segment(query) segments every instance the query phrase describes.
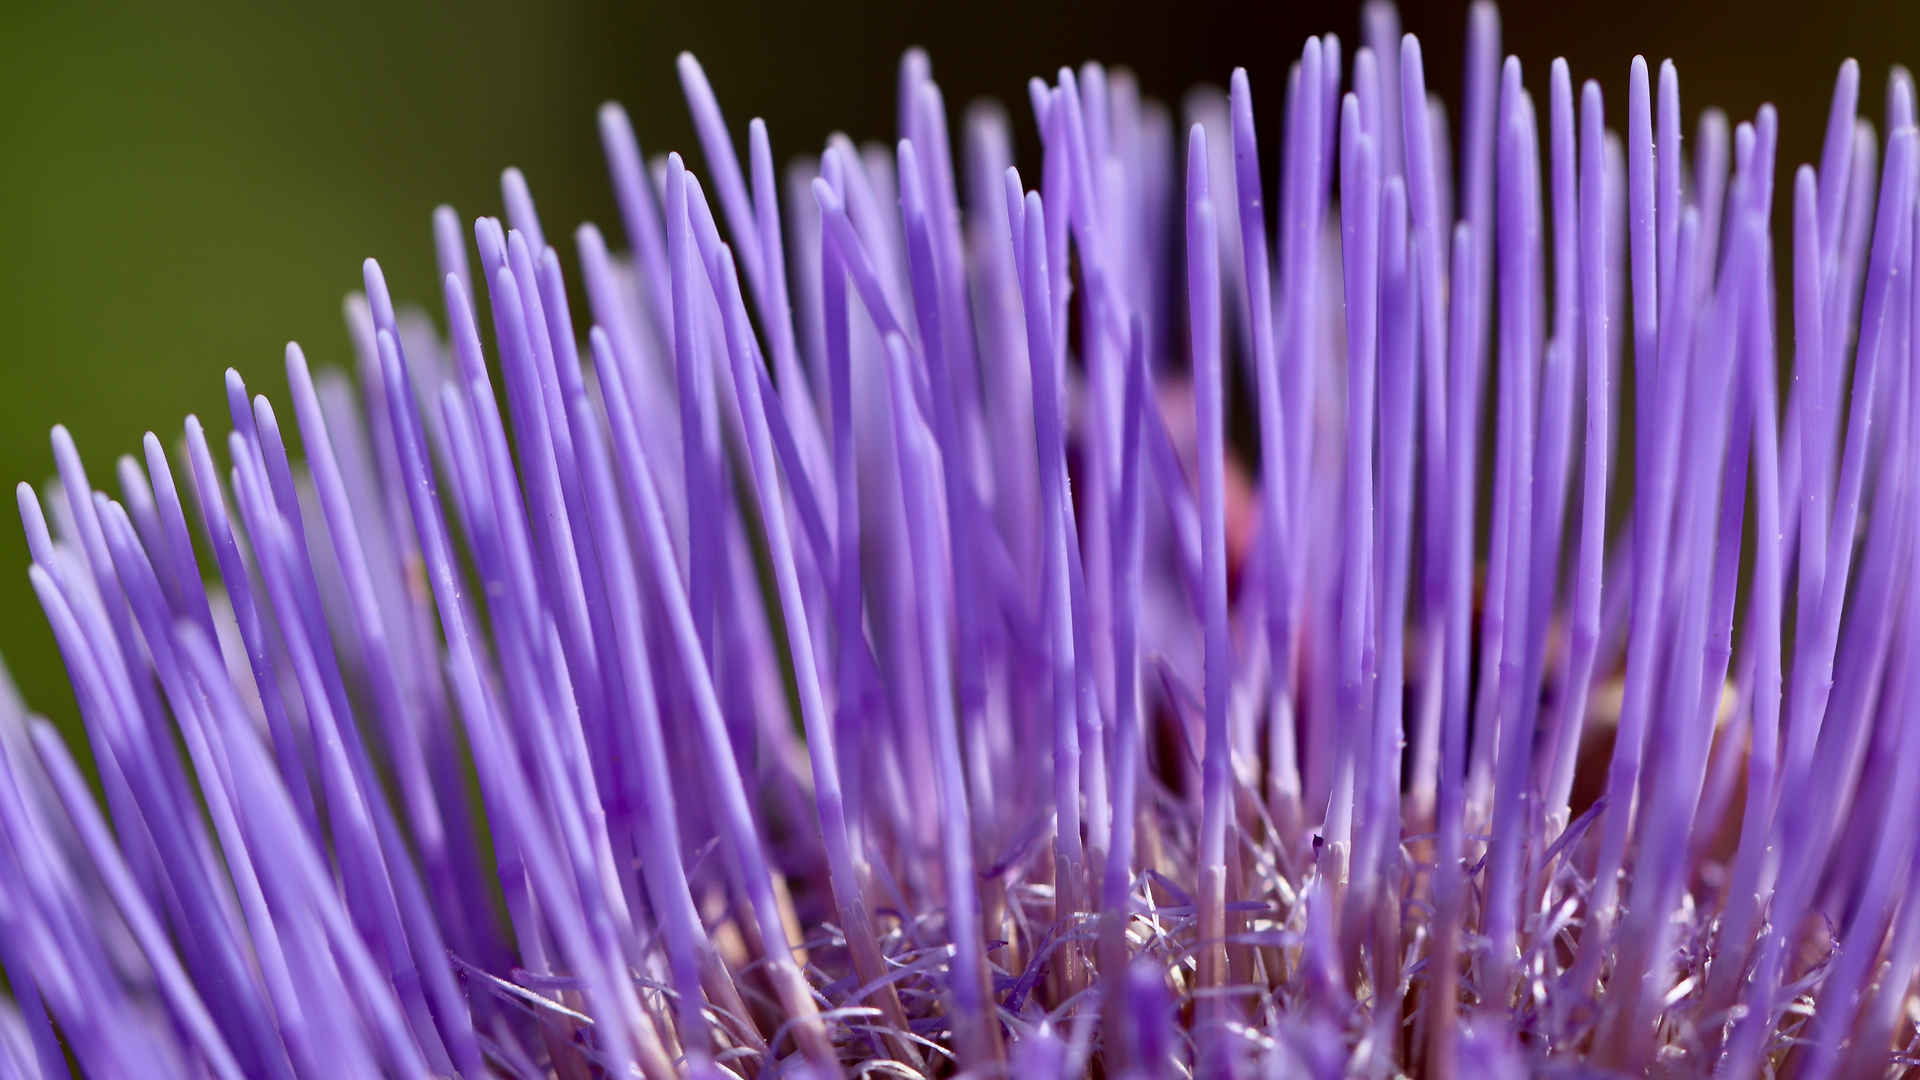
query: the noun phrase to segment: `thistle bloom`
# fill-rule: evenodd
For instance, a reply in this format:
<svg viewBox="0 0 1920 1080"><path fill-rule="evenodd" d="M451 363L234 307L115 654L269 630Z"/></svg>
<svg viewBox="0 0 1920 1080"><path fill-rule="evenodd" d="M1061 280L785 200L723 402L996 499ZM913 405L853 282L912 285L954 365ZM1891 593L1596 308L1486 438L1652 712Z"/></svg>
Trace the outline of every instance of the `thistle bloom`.
<svg viewBox="0 0 1920 1080"><path fill-rule="evenodd" d="M1920 724L1920 261L1914 84L1894 74L1882 138L1857 114L1858 67L1841 67L1821 157L1776 195L1774 110L1735 125L1711 110L1685 140L1676 69L1633 61L1619 136L1598 88L1555 62L1537 106L1488 6L1473 10L1457 140L1391 7L1373 5L1349 62L1335 36L1306 41L1263 139L1245 75L1189 99L1181 125L1121 71L1088 65L1027 87L1045 158L1022 175L1005 114L977 106L956 136L923 54L900 66L898 144L863 148L842 137L782 175L761 121L748 125L745 161L698 64L679 62L706 168L645 159L617 106L599 116L629 256L585 225L572 237L585 296L571 295L521 174L504 175L505 221L435 212L442 317L398 309L373 261L346 312L359 375L316 373L288 346L293 428L228 372L232 429L218 448L200 422L117 463L118 499L94 488L65 429L54 429L57 487L18 490L36 590L72 678L101 798L55 732L11 703L0 729L0 1049L13 1074L118 1076L803 1076L1872 1075L1911 1061L1920 939Z"/></svg>

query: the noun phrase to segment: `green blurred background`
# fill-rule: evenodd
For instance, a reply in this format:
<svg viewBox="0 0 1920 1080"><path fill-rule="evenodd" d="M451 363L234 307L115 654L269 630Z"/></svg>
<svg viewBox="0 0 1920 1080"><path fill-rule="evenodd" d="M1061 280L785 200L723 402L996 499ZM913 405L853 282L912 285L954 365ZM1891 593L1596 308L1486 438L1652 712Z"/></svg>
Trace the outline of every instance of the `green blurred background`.
<svg viewBox="0 0 1920 1080"><path fill-rule="evenodd" d="M865 139L890 136L895 60L909 43L928 47L951 106L990 94L1024 111L1024 78L1091 57L1129 65L1162 98L1248 65L1267 132L1274 127L1286 63L1306 33L1331 29L1354 41L1358 9L1349 5L1183 0L1177 4L1037 2L694 4L318 3L284 6L221 0L57 4L8 0L0 17L0 208L11 255L0 269L0 478L40 482L51 473L48 425L70 425L100 486L149 427L172 445L189 411L226 430L220 371L233 365L258 389L284 400L279 350L295 338L319 365L346 359L339 306L368 254L381 258L400 297L433 297L428 214L441 201L469 216L498 212L497 173L511 163L526 170L552 237L587 219L617 227L595 136L593 107L609 97L626 102L647 152L693 147L673 71L673 54L690 48L702 59L737 130L754 114L767 117L779 155L814 149L834 129ZM1815 153L1834 68L1848 54L1864 63L1863 106L1878 117L1887 66L1920 42L1920 14L1913 3L1587 3L1507 5L1505 40L1540 93L1549 59L1566 54L1577 78L1601 77L1618 123L1628 60L1635 51L1677 59L1688 113L1715 102L1739 120L1767 99L1782 109L1782 171ZM66 720L75 706L25 576L26 553L9 508L0 533L0 650L33 706ZM1424 36L1432 88L1457 102L1463 4L1406 4L1405 25Z"/></svg>

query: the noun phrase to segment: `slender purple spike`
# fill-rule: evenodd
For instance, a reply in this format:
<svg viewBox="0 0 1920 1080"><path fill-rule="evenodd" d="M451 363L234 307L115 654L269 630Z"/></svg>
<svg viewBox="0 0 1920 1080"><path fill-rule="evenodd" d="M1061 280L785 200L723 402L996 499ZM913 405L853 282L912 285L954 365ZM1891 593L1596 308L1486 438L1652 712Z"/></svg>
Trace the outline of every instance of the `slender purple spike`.
<svg viewBox="0 0 1920 1080"><path fill-rule="evenodd" d="M1751 179L1751 202L1754 210L1767 215L1772 210L1775 158L1778 136L1778 112L1771 104L1764 104L1757 110L1754 122L1755 142L1751 164L1746 173Z"/></svg>
<svg viewBox="0 0 1920 1080"><path fill-rule="evenodd" d="M878 689L867 682L861 661L866 639L862 618L860 479L862 472L856 449L853 407L850 302L845 264L838 247L823 240L821 247L821 293L832 434L833 473L836 479L835 526L835 559L829 578L835 629L833 640L835 680L836 724L851 728L855 717L873 712ZM814 183L815 199L824 199L825 183L817 179Z"/></svg>
<svg viewBox="0 0 1920 1080"><path fill-rule="evenodd" d="M755 217L745 178L716 97L701 65L690 53L682 52L676 59L677 72L709 167L715 179L719 198L738 249L743 252L743 267L751 287L759 294L765 274L765 256L753 225Z"/></svg>
<svg viewBox="0 0 1920 1080"><path fill-rule="evenodd" d="M1852 145L1859 92L1860 72L1858 62L1850 58L1842 62L1836 76L1817 177L1822 185L1823 196L1819 204L1819 237L1823 250L1833 251L1837 249L1849 180L1848 171L1854 157Z"/></svg>
<svg viewBox="0 0 1920 1080"><path fill-rule="evenodd" d="M1285 508L1287 521L1299 521L1307 504L1304 495L1316 417L1313 403L1318 328L1308 298L1317 294L1322 223L1320 71L1323 50L1318 39L1309 39L1289 88L1282 203L1276 234L1282 250L1286 357L1281 398L1291 442L1287 449L1284 493L1292 503ZM1315 724L1305 732L1306 776L1302 776L1294 679L1299 637L1300 591L1305 579L1305 545L1297 542L1279 564L1268 571L1277 577L1276 588L1288 594L1269 611L1268 634L1276 641L1273 667L1275 714L1271 741L1276 761L1271 789L1282 799L1299 799L1306 779L1317 776L1316 759L1325 752L1325 739Z"/></svg>
<svg viewBox="0 0 1920 1080"><path fill-rule="evenodd" d="M1496 285L1502 301L1498 306L1500 371L1496 401L1496 467L1492 480L1492 508L1479 662L1480 678L1475 692L1473 742L1469 766L1468 806L1482 811L1491 793L1500 745L1502 695L1508 682L1501 673L1519 658L1508 655L1507 626L1510 619L1524 627L1524 612L1509 607L1512 581L1524 575L1529 552L1516 549L1516 542L1526 531L1512 526L1520 494L1531 490L1531 485L1510 474L1518 462L1516 437L1523 431L1522 418L1511 411L1520 407L1518 392L1509 382L1509 368L1515 371L1529 358L1529 346L1507 340L1517 332L1533 333L1531 320L1510 320L1523 285L1509 285L1504 269ZM1510 56L1503 67L1501 90L1502 131L1499 164L1500 190L1514 190L1515 196L1498 200L1501 215L1517 216L1519 203L1537 198L1537 187L1525 187L1517 160L1522 151L1508 153L1506 128L1523 121L1524 98L1519 61ZM1496 221L1502 263L1524 277L1525 269L1517 264L1526 257L1533 234L1516 222ZM1522 648L1524 634L1514 634L1513 651ZM1524 521L1531 507L1521 506L1517 510Z"/></svg>
<svg viewBox="0 0 1920 1080"><path fill-rule="evenodd" d="M172 561L169 573L176 592L173 598L177 607L199 622L204 630L211 635L215 632L211 612L204 589L200 585L198 569L179 494L166 456L158 438L150 432L143 436L143 450L162 527L165 531L165 547Z"/></svg>
<svg viewBox="0 0 1920 1080"><path fill-rule="evenodd" d="M1444 630L1445 675L1439 738L1440 748L1435 810L1438 839L1434 893L1439 916L1434 955L1437 1009L1428 1029L1428 1058L1441 1063L1452 1062L1457 1040L1454 1024L1459 932L1453 924L1463 903L1462 856L1467 774L1470 652L1473 513L1472 455L1465 448L1479 437L1473 426L1478 381L1465 363L1477 301L1471 290L1475 249L1472 226L1462 221L1452 231L1450 277L1466 294L1453 300L1447 352L1459 361L1449 366L1447 431L1449 454L1446 552L1449 561Z"/></svg>
<svg viewBox="0 0 1920 1080"><path fill-rule="evenodd" d="M1366 718L1374 681L1370 609L1374 606L1373 465L1380 273L1380 189L1374 138L1363 131L1360 101L1350 93L1342 105L1341 153L1342 229L1347 355L1347 437L1343 499L1344 528L1349 541L1342 560L1342 607L1338 615L1339 695L1336 708L1351 721L1341 725L1334 783L1329 795L1324 832L1333 854L1336 878L1344 879L1351 849L1353 805L1368 745Z"/></svg>
<svg viewBox="0 0 1920 1080"><path fill-rule="evenodd" d="M1378 142L1383 180L1401 176L1403 172L1403 155L1406 143L1403 133L1403 99L1401 91L1401 69L1394 59L1401 36L1401 26L1397 8L1386 0L1372 0L1362 10L1362 36L1369 50L1380 59L1378 73L1381 95L1378 105L1379 125L1371 130ZM1420 104L1417 111L1424 112L1424 92L1416 99Z"/></svg>
<svg viewBox="0 0 1920 1080"><path fill-rule="evenodd" d="M1582 452L1583 483L1578 546L1572 592L1572 617L1566 703L1558 718L1550 778L1545 785L1544 806L1550 821L1565 821L1579 746L1585 727L1599 637L1610 459L1611 353L1607 340L1608 291L1611 285L1603 257L1609 226L1604 188L1604 107L1598 84L1590 80L1582 87L1579 162L1579 246L1581 253L1578 309L1584 374L1585 439Z"/></svg>
<svg viewBox="0 0 1920 1080"><path fill-rule="evenodd" d="M1897 63L1889 70L1886 89L1886 124L1890 132L1913 126L1915 117L1914 85L1911 73Z"/></svg>
<svg viewBox="0 0 1920 1080"><path fill-rule="evenodd" d="M1237 69L1232 77L1231 114L1237 202L1243 254L1243 275L1252 325L1252 346L1261 437L1261 504L1267 596L1266 615L1269 661L1278 682L1290 663L1287 614L1294 603L1288 576L1288 545L1287 446L1280 371L1259 163L1249 85L1244 69ZM1290 750L1297 738L1282 706L1269 721L1276 729L1273 738Z"/></svg>
<svg viewBox="0 0 1920 1080"><path fill-rule="evenodd" d="M825 438L806 377L801 368L794 324L772 151L765 123L756 117L749 125L749 159L759 247L765 253L766 279L759 306L762 320L770 339L770 350L786 422L794 429L808 469L805 478L817 493L828 466Z"/></svg>
<svg viewBox="0 0 1920 1080"><path fill-rule="evenodd" d="M657 193L648 175L628 117L621 107L611 102L602 106L598 116L600 134L624 228L641 267L640 277L653 326L664 332L671 319L668 263ZM463 280L462 285L470 294L471 286Z"/></svg>
<svg viewBox="0 0 1920 1080"><path fill-rule="evenodd" d="M1659 259L1656 234L1652 97L1645 58L1636 55L1630 67L1627 128L1628 182L1627 186L1633 321L1633 356L1636 376L1635 416L1650 416L1658 369L1657 338L1661 324L1657 288L1665 285L1658 275ZM1648 477L1637 458L1635 473L1637 483L1645 483ZM1636 513L1634 520L1636 536L1646 527ZM1648 377L1637 377L1643 366Z"/></svg>
<svg viewBox="0 0 1920 1080"><path fill-rule="evenodd" d="M1491 285L1493 264L1495 151L1498 137L1497 118L1501 54L1501 24L1497 8L1487 0L1479 0L1469 9L1468 18L1459 187L1462 204L1461 218L1470 226L1476 246L1471 267L1477 307L1472 314L1471 363L1481 366L1487 341L1486 326L1492 299Z"/></svg>
<svg viewBox="0 0 1920 1080"><path fill-rule="evenodd" d="M1294 373L1290 397L1292 448L1288 490L1296 500L1295 519L1305 505L1306 480L1313 443L1317 334L1310 298L1317 294L1326 184L1321 96L1323 89L1322 68L1329 62L1318 39L1311 39L1303 51L1298 80L1289 95L1288 148L1283 157L1293 198L1282 203L1282 228L1286 266L1284 281L1289 297L1287 319L1292 326L1289 371Z"/></svg>
<svg viewBox="0 0 1920 1080"><path fill-rule="evenodd" d="M1519 915L1518 879L1524 856L1535 699L1527 658L1544 627L1530 626L1527 593L1531 578L1533 496L1537 494L1536 429L1540 375L1535 343L1539 316L1534 303L1540 270L1539 171L1537 132L1530 108L1516 98L1501 138L1500 187L1515 194L1502 198L1499 223L1500 437L1506 448L1495 453L1506 464L1500 479L1511 485L1508 499L1506 580L1489 579L1489 588L1505 588L1505 616L1517 623L1520 633L1501 645L1498 662L1499 700L1485 927L1491 945L1486 981L1491 992L1504 997L1517 950L1513 942ZM1518 74L1517 62L1509 60L1509 70Z"/></svg>
<svg viewBox="0 0 1920 1080"><path fill-rule="evenodd" d="M1041 613L1048 670L1053 765L1052 790L1055 802L1054 844L1058 882L1054 921L1063 925L1078 906L1078 886L1084 877L1080 828L1080 761L1074 643L1067 551L1067 483L1058 355L1052 322L1045 215L1037 192L1021 197L1018 176L1010 169L1005 177L1008 212L1020 258L1020 280L1034 403L1034 430L1038 461L1044 590Z"/></svg>
<svg viewBox="0 0 1920 1080"><path fill-rule="evenodd" d="M1318 97L1321 113L1319 156L1320 171L1319 184L1322 190L1335 181L1338 156L1338 130L1341 95L1339 88L1343 67L1341 59L1341 43L1337 34L1327 33L1320 38L1322 62L1320 69L1321 80Z"/></svg>
<svg viewBox="0 0 1920 1080"><path fill-rule="evenodd" d="M1553 292L1549 338L1566 348L1579 337L1574 323L1578 293L1577 268L1580 255L1577 226L1575 145L1576 137L1574 102L1570 70L1564 59L1555 59L1550 69L1548 190L1551 200Z"/></svg>
<svg viewBox="0 0 1920 1080"><path fill-rule="evenodd" d="M467 290L471 290L469 260L459 216L451 206L442 205L435 208L431 218L439 276L443 278L449 275L456 276Z"/></svg>
<svg viewBox="0 0 1920 1080"><path fill-rule="evenodd" d="M1101 956L1103 965L1124 964L1124 941L1114 940L1124 926L1120 919L1130 887L1142 735L1137 614L1140 591L1141 497L1141 430L1146 391L1144 335L1136 322L1128 350L1118 499L1115 505L1116 539L1112 568L1116 606L1114 625L1114 725L1118 744L1113 759L1114 819L1101 907L1109 916L1108 953ZM1109 993L1119 1000L1121 967L1109 971Z"/></svg>
<svg viewBox="0 0 1920 1080"><path fill-rule="evenodd" d="M1219 986L1229 978L1224 951L1215 945L1225 934L1226 835L1229 828L1231 772L1227 724L1229 657L1223 476L1224 437L1219 268L1213 206L1206 185L1206 133L1196 125L1189 134L1187 161L1187 284L1196 405L1198 496L1202 524L1205 728L1202 773L1202 818L1199 853L1203 985Z"/></svg>
<svg viewBox="0 0 1920 1080"><path fill-rule="evenodd" d="M1730 131L1726 114L1718 109L1708 109L1701 114L1695 138L1693 171L1689 188L1701 213L1704 242L1700 248L1699 254L1705 265L1695 272L1705 277L1710 277L1725 247L1722 237L1730 158Z"/></svg>
<svg viewBox="0 0 1920 1080"><path fill-rule="evenodd" d="M1671 303L1694 303L1695 297L1678 295L1670 290L1675 278L1675 263L1681 201L1681 180L1684 158L1681 148L1681 120L1677 69L1671 60L1662 60L1659 70L1656 107L1654 156L1655 184L1654 210L1658 250L1656 273L1660 289L1660 317L1669 317Z"/></svg>
<svg viewBox="0 0 1920 1080"><path fill-rule="evenodd" d="M1379 576L1376 614L1371 616L1378 633L1377 688L1372 709L1376 715L1366 791L1366 841L1356 852L1357 877L1363 894L1376 875L1389 872L1388 854L1397 850L1401 832L1400 790L1403 761L1404 660L1413 512L1414 398L1419 375L1417 348L1417 302L1404 181L1394 176L1385 187L1381 207L1378 392L1379 402Z"/></svg>
<svg viewBox="0 0 1920 1080"><path fill-rule="evenodd" d="M155 552L166 567L170 568L176 561L167 536L162 533L153 490L148 478L132 455L123 455L115 461L115 472L121 491L121 506L137 533L142 546ZM171 583L163 583L164 589Z"/></svg>
<svg viewBox="0 0 1920 1080"><path fill-rule="evenodd" d="M1445 635L1447 462L1447 384L1449 365L1447 324L1447 241L1444 167L1436 163L1435 145L1443 125L1433 124L1429 113L1423 61L1419 41L1410 34L1402 40L1400 69L1406 182L1411 218L1411 254L1419 311L1418 349L1422 365L1420 374L1432 391L1421 396L1420 486L1422 490L1421 585L1422 637L1435 644ZM1419 680L1423 690L1418 709L1409 773L1409 805L1431 810L1438 764L1444 650L1429 646Z"/></svg>
<svg viewBox="0 0 1920 1080"><path fill-rule="evenodd" d="M502 172L500 184L507 217L512 229L526 237L530 245L537 251L545 246L544 239L529 187L523 173L517 168L510 167ZM443 273L452 271L444 268Z"/></svg>

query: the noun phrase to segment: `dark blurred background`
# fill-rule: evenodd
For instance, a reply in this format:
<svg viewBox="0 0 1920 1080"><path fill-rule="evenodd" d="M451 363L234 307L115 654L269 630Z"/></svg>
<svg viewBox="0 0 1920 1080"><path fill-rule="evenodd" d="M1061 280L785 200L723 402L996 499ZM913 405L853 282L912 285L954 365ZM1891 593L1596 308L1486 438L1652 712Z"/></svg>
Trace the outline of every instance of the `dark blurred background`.
<svg viewBox="0 0 1920 1080"><path fill-rule="evenodd" d="M40 482L52 472L46 429L58 420L72 428L99 486L149 427L172 446L189 411L226 430L220 371L236 366L254 387L284 401L281 345L299 339L318 365L347 359L339 306L368 254L381 258L399 297L433 298L429 211L447 201L467 217L498 212L497 174L510 163L526 170L551 236L591 219L618 229L595 135L593 108L607 98L626 103L647 152L694 148L672 67L679 49L699 55L735 128L764 115L780 156L816 149L836 129L860 139L891 137L895 64L906 45L926 46L951 107L985 94L1006 101L1025 124L1025 77L1089 58L1129 65L1154 95L1176 100L1184 87L1249 67L1265 134L1276 129L1285 67L1306 34L1329 29L1356 40L1358 5L1191 0L896 2L849 0L756 6L721 3L509 4L500 1L264 4L243 0L83 3L8 0L0 17L0 210L13 254L0 269L0 478ZM1864 64L1863 111L1879 118L1887 67L1920 46L1920 5L1902 2L1591 2L1506 5L1504 41L1541 94L1550 59L1566 55L1577 78L1600 77L1617 124L1631 55L1677 60L1687 113L1718 103L1737 121L1768 100L1781 109L1781 174L1815 154L1835 67L1850 54ZM9 506L0 532L0 651L33 706L65 720L75 707L25 574L25 549ZM1404 25L1424 38L1431 87L1458 106L1464 3L1407 3Z"/></svg>

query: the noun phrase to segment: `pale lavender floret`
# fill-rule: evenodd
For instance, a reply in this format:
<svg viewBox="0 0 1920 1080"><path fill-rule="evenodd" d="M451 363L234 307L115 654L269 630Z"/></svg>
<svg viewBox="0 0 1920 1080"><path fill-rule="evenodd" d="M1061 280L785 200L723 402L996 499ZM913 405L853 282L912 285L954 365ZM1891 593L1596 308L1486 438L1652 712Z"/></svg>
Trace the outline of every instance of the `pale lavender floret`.
<svg viewBox="0 0 1920 1080"><path fill-rule="evenodd" d="M1466 448L1479 440L1469 403L1478 396L1469 390L1477 378L1469 359L1474 305L1471 276L1475 250L1472 226L1463 220L1455 225L1451 239L1450 281L1463 293L1452 306L1448 337L1449 381L1447 505L1445 519L1447 569L1443 637L1444 668L1439 737L1439 774L1435 783L1434 821L1438 835L1434 888L1436 919L1434 958L1439 1005L1429 1034L1436 1058L1452 1055L1456 1036L1450 1014L1459 939L1456 924L1465 885L1460 867L1465 838L1460 835L1465 815L1469 693L1473 508L1472 453Z"/></svg>
<svg viewBox="0 0 1920 1080"><path fill-rule="evenodd" d="M1219 987L1232 976L1225 947L1226 841L1234 816L1230 799L1232 782L1228 725L1230 652L1225 541L1223 375L1219 262L1213 206L1206 183L1206 137L1198 124L1190 130L1187 157L1186 239L1187 291L1196 421L1195 448L1198 500L1202 521L1203 733L1201 747L1201 817L1197 864L1199 931L1199 980L1207 988ZM1198 1056L1203 1062L1218 1055L1203 1047Z"/></svg>
<svg viewBox="0 0 1920 1080"><path fill-rule="evenodd" d="M1046 223L1040 194L1029 192L1022 198L1019 176L1010 168L1005 179L1008 214L1017 250L1034 399L1035 442L1040 454L1040 514L1046 523L1042 536L1044 596L1041 619L1051 658L1047 699L1053 720L1053 793L1056 801L1054 839L1058 871L1056 921L1061 921L1077 900L1079 879L1083 874L1080 830L1079 769L1080 748L1071 608L1066 557L1068 500L1064 437L1058 389L1061 385L1049 297Z"/></svg>
<svg viewBox="0 0 1920 1080"><path fill-rule="evenodd" d="M1488 4L1469 13L1460 144L1393 7L1369 3L1349 63L1333 34L1310 39L1290 66L1266 168L1246 70L1186 100L1187 141L1126 71L1084 63L1025 86L1042 154L1028 190L1003 113L975 106L956 150L927 53L909 50L896 72L897 142L861 145L840 134L781 175L759 118L740 149L699 63L678 59L708 175L673 153L648 162L617 105L597 117L630 255L589 224L572 231L587 302L577 303L523 173L501 174L502 219L431 215L446 334L394 301L375 262L344 308L359 386L286 350L296 434L230 370L225 440L188 417L180 450L149 434L97 492L66 429L54 429L57 489L16 489L34 589L71 677L104 808L55 731L0 694L0 1061L26 1075L260 1075L1060 1075L1868 1075L1905 1062L1920 935L1912 769L1920 534L1920 293L1914 84L1897 69L1885 87L1885 146L1858 113L1859 66L1840 66L1818 163L1793 174L1790 255L1771 236L1779 116L1703 113L1689 148L1675 64L1629 66L1624 135L1606 130L1602 87L1555 61L1537 104Z"/></svg>
<svg viewBox="0 0 1920 1080"><path fill-rule="evenodd" d="M1510 943L1515 932L1528 768L1537 699L1527 679L1526 655L1538 630L1530 625L1528 596L1536 489L1536 420L1540 355L1534 292L1541 235L1537 129L1530 101L1520 88L1518 61L1508 59L1503 106L1506 115L1499 145L1498 285L1500 294L1499 429L1494 459L1503 465L1495 480L1496 528L1504 528L1507 537L1504 575L1489 563L1487 617L1497 659L1483 660L1483 671L1497 661L1498 685L1496 713L1480 721L1490 727L1493 769L1492 838L1489 844L1485 928L1490 942L1486 992L1504 998L1516 949ZM1519 633L1502 636L1498 621L1503 615ZM1504 502L1508 517L1501 523L1497 508Z"/></svg>
<svg viewBox="0 0 1920 1080"><path fill-rule="evenodd" d="M1391 877L1390 853L1397 855L1399 826L1402 819L1401 776L1404 760L1405 645L1411 570L1415 430L1414 403L1420 377L1416 351L1418 299L1403 177L1390 178L1384 192L1380 310L1381 334L1377 374L1380 440L1378 598L1377 604L1378 652L1370 778L1366 778L1363 843L1355 849L1356 878L1360 894L1373 893L1381 877Z"/></svg>
<svg viewBox="0 0 1920 1080"><path fill-rule="evenodd" d="M1403 160L1410 218L1410 256L1418 301L1416 346L1422 370L1411 378L1423 379L1434 392L1421 395L1420 436L1420 601L1425 614L1420 630L1425 641L1436 642L1444 636L1443 616L1446 575L1447 421L1445 388L1449 363L1445 266L1448 261L1444 164L1436 164L1436 142L1442 139L1446 127L1429 113L1422 55L1417 39L1407 34L1400 43L1398 85L1402 88ZM1421 812L1434 806L1434 778L1438 770L1443 649L1428 648L1419 678L1421 687L1410 744L1408 804Z"/></svg>
<svg viewBox="0 0 1920 1080"><path fill-rule="evenodd" d="M1535 210L1536 219L1544 215L1551 224L1553 287L1549 311L1535 311L1536 337L1542 344L1536 447L1538 484L1530 537L1527 630L1523 677L1526 685L1537 685L1542 676L1547 626L1558 589L1571 455L1571 418L1576 362L1575 303L1578 261L1576 228L1573 100L1570 71L1565 63L1557 60L1550 70L1548 176L1543 185L1551 200L1550 211ZM1544 261L1536 249L1535 263Z"/></svg>

